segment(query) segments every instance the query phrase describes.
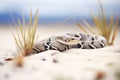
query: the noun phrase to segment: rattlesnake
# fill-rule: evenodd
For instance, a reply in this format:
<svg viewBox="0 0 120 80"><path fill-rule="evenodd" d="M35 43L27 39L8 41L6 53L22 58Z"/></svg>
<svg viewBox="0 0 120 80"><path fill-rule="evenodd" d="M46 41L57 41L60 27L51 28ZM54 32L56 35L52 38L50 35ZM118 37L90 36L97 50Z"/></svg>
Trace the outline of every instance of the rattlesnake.
<svg viewBox="0 0 120 80"><path fill-rule="evenodd" d="M49 50L57 50L62 52L63 51L73 48L89 49L93 49L102 48L106 46L107 44L106 39L104 37L100 36L93 35L87 34L77 33L79 34L73 33L66 33L68 34L57 36L53 36L49 38L39 41L34 45L33 52L37 53Z"/></svg>

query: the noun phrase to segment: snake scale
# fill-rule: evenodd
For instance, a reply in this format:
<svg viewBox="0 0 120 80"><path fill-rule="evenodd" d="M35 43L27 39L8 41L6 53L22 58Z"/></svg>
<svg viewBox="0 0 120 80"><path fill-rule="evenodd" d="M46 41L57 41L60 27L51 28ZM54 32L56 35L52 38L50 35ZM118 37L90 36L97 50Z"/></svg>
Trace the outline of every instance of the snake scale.
<svg viewBox="0 0 120 80"><path fill-rule="evenodd" d="M58 36L53 36L49 38L42 40L39 41L34 45L33 52L37 53L49 50L57 50L62 52L63 51L73 48L87 49L91 49L104 48L107 44L106 39L104 37L100 36L92 35L88 34L76 33L78 34L74 33L66 33L66 34Z"/></svg>

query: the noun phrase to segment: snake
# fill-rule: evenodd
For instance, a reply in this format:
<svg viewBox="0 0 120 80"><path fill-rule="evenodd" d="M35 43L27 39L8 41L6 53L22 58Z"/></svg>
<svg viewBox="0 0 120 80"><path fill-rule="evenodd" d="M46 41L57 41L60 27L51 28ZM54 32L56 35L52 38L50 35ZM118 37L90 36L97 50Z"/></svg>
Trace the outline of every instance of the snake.
<svg viewBox="0 0 120 80"><path fill-rule="evenodd" d="M67 33L63 35L52 36L48 38L38 41L34 44L34 46L32 50L32 52L37 53L43 52L49 50L56 50L62 52L66 50L72 49L72 48L87 49L94 49L103 48L107 46L107 42L105 38L102 36L101 36L90 34L74 33Z"/></svg>

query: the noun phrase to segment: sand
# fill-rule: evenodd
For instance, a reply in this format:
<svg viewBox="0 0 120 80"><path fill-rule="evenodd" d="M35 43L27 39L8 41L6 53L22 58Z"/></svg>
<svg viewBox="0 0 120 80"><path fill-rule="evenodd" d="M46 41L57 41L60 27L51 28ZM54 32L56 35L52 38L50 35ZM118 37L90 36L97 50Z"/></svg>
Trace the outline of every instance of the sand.
<svg viewBox="0 0 120 80"><path fill-rule="evenodd" d="M62 52L57 51L53 50L46 51L41 53L29 56L24 59L23 67L18 67L16 66L14 61L4 61L5 58L12 57L16 54L16 48L15 43L12 36L12 32L15 32L15 28L11 29L5 28L0 28L0 72L0 80L117 80L114 74L118 69L120 65L120 46L119 48L120 43L120 39L119 34L115 41L115 45L113 46L107 46L106 48L98 49L86 50L88 49L72 49ZM61 26L53 27L55 26L39 26L39 28L37 30L37 34L39 35L39 39L37 40L43 39L49 36L63 34L69 32L80 32L79 28L74 25L71 26L67 25ZM97 79L100 78L102 79Z"/></svg>

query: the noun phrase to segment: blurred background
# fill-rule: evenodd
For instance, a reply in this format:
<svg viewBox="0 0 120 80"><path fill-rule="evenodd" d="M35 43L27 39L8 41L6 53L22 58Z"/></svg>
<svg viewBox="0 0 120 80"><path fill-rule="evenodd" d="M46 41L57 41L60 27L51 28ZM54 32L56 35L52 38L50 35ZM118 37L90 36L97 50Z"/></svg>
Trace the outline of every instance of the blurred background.
<svg viewBox="0 0 120 80"><path fill-rule="evenodd" d="M25 19L27 22L29 18L29 14L32 9L33 14L35 14L35 13L38 8L39 12L39 24L52 24L64 22L66 24L74 24L76 22L81 22L83 18L84 19L90 22L92 21L91 16L91 12L94 11L97 15L98 4L98 0L1 0L0 3L0 25L7 25L15 23L13 22L17 23L18 18L21 19L22 19L22 16L24 13ZM120 12L120 0L101 0L102 4L106 11L107 17L110 17L108 16L113 15L114 17L115 18L119 16Z"/></svg>

